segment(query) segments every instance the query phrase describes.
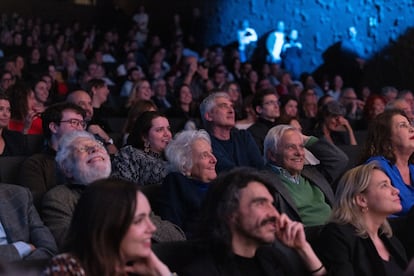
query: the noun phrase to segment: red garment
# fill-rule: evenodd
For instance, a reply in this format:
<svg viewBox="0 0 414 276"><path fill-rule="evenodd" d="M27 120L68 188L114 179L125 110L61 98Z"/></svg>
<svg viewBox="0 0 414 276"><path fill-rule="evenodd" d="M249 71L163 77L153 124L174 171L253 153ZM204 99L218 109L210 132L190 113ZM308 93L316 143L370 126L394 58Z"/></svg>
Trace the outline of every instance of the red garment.
<svg viewBox="0 0 414 276"><path fill-rule="evenodd" d="M32 124L30 128L27 133L28 134L43 134L42 121L41 117L38 116L33 119ZM22 132L23 132L24 124L24 122L22 121L13 120L11 119L9 123L8 129L11 130Z"/></svg>

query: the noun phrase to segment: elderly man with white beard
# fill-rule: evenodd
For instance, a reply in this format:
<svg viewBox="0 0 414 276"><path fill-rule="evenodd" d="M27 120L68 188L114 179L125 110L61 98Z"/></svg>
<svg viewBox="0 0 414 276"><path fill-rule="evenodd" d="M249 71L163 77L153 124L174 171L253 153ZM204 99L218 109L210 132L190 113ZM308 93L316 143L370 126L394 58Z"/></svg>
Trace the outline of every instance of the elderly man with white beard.
<svg viewBox="0 0 414 276"><path fill-rule="evenodd" d="M109 177L111 173L111 163L109 155L104 146L91 134L85 131L76 131L66 135L60 139L56 156L56 161L59 168L69 181L63 185L58 185L45 194L42 201L42 217L44 222L49 228L55 238L57 244L60 251L64 248L67 232L69 228L75 207L82 193L90 183L100 179ZM161 220L160 217L151 214L152 222L156 225L157 229L153 236L154 242L173 241L185 239L184 233L176 226L167 221Z"/></svg>
<svg viewBox="0 0 414 276"><path fill-rule="evenodd" d="M75 131L63 137L59 142L56 157L56 161L59 168L69 181L64 185L58 185L46 193L42 201L42 217L44 222L48 226L56 240L59 249L62 249L65 239L77 201L89 183L99 179L109 177L111 170L111 164L109 155L103 145L95 139L93 135L85 131Z"/></svg>

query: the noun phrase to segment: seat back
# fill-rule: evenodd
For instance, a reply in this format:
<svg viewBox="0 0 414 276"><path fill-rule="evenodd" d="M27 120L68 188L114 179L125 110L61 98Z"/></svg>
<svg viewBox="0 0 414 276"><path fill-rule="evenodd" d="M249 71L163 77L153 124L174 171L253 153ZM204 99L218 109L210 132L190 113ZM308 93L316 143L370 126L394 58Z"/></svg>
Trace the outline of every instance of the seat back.
<svg viewBox="0 0 414 276"><path fill-rule="evenodd" d="M26 156L7 156L5 157L0 157L0 182L3 183L14 184L18 184L18 179L21 166L23 162L26 158Z"/></svg>

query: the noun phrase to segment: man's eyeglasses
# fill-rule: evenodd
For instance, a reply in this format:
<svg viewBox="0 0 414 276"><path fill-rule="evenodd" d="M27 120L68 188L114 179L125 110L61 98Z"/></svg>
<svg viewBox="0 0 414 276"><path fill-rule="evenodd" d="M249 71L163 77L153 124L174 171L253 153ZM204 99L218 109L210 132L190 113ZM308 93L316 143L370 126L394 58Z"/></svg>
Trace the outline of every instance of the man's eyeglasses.
<svg viewBox="0 0 414 276"><path fill-rule="evenodd" d="M79 147L75 147L75 150L79 152L80 153L91 153L104 149L104 148L103 144L99 141L96 141L96 143L88 145L84 145Z"/></svg>
<svg viewBox="0 0 414 276"><path fill-rule="evenodd" d="M62 123L69 123L72 127L76 127L81 126L84 130L86 127L86 122L82 120L74 119L70 119L68 120L63 120L59 122Z"/></svg>
<svg viewBox="0 0 414 276"><path fill-rule="evenodd" d="M263 105L280 105L280 102L279 101L271 100L270 101L264 102Z"/></svg>

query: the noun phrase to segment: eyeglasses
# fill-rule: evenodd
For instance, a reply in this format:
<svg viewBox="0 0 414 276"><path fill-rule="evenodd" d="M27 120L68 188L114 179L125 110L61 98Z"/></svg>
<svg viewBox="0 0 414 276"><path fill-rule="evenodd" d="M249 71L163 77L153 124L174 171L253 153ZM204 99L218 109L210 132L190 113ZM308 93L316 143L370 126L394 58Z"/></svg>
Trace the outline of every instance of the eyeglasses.
<svg viewBox="0 0 414 276"><path fill-rule="evenodd" d="M76 127L81 126L84 130L86 127L86 122L82 120L74 119L70 119L68 120L63 120L59 122L62 123L69 123L72 127Z"/></svg>
<svg viewBox="0 0 414 276"><path fill-rule="evenodd" d="M104 148L103 144L99 141L96 141L96 143L88 145L84 145L79 147L75 147L75 150L80 153L89 153L104 149Z"/></svg>
<svg viewBox="0 0 414 276"><path fill-rule="evenodd" d="M14 80L14 78L4 78L0 81L5 82L10 82Z"/></svg>

